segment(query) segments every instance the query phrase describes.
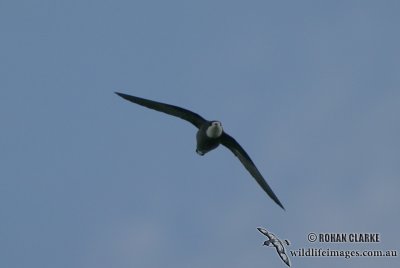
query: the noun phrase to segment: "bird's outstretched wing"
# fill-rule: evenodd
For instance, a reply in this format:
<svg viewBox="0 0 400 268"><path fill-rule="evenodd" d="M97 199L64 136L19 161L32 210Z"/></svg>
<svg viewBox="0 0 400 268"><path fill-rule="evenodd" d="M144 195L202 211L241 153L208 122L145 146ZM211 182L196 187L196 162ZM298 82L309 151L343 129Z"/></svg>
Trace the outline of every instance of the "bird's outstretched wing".
<svg viewBox="0 0 400 268"><path fill-rule="evenodd" d="M284 210L284 207L265 180L249 156L236 140L228 134L224 132L221 137L221 143L230 150L232 151L235 156L237 156L240 161L249 172L253 176L257 182L261 187L269 196L272 199Z"/></svg>
<svg viewBox="0 0 400 268"><path fill-rule="evenodd" d="M270 233L266 230L264 228L258 227L257 228L261 233L270 238Z"/></svg>
<svg viewBox="0 0 400 268"><path fill-rule="evenodd" d="M275 240L279 240L273 233L269 232L265 229L260 227L256 228L263 234L268 237L268 238L272 240L272 239Z"/></svg>
<svg viewBox="0 0 400 268"><path fill-rule="evenodd" d="M167 114L181 118L191 123L199 129L202 124L207 121L198 114L183 108L176 106L150 100L129 95L117 92L114 93L125 99L132 102L154 110L166 113Z"/></svg>

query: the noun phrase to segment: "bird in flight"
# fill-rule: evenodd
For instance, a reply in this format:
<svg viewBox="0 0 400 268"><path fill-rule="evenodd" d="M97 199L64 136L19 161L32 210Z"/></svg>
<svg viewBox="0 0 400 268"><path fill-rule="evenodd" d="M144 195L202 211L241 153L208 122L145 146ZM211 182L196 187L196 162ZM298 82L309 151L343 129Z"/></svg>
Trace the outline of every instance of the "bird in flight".
<svg viewBox="0 0 400 268"><path fill-rule="evenodd" d="M268 241L267 239L263 244L263 245L272 247L276 247L275 248L279 256L286 265L291 266L289 257L288 256L285 249L284 244L289 245L291 244L288 240L284 240L284 243L272 233L271 233L265 229L260 227L256 228L263 234L268 237Z"/></svg>
<svg viewBox="0 0 400 268"><path fill-rule="evenodd" d="M216 148L221 144L228 148L240 161L261 187L275 203L279 205L283 210L284 207L263 177L249 156L237 141L223 130L221 122L215 120L209 121L196 113L180 107L150 100L129 95L117 92L114 93L127 100L142 106L180 118L189 122L195 126L198 130L196 136L197 143L196 152L201 156Z"/></svg>

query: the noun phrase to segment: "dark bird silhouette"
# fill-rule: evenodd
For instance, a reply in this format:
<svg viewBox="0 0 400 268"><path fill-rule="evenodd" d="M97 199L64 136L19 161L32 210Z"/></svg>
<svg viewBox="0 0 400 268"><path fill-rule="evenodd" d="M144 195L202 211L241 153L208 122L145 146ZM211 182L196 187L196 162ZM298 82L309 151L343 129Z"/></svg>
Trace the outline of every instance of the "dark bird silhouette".
<svg viewBox="0 0 400 268"><path fill-rule="evenodd" d="M265 180L249 156L236 140L223 130L221 122L215 120L209 121L205 119L196 113L180 107L146 99L133 96L121 93L115 92L116 94L125 99L132 102L154 110L178 117L191 123L198 129L196 136L197 144L196 151L199 155L203 155L216 148L221 144L228 148L240 161L261 187L275 203L279 205L283 210L284 207Z"/></svg>

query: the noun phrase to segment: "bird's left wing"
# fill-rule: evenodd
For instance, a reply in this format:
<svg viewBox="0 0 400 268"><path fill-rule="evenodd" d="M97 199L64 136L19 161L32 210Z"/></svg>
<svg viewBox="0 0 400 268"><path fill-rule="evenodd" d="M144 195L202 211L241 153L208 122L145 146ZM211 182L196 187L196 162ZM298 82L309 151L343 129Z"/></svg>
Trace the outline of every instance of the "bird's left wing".
<svg viewBox="0 0 400 268"><path fill-rule="evenodd" d="M234 153L235 157L236 155L240 161L254 178L261 187L269 196L272 199L284 210L284 207L265 180L249 156L236 140L228 134L224 132L221 137L221 144L222 144Z"/></svg>
<svg viewBox="0 0 400 268"><path fill-rule="evenodd" d="M132 102L143 106L151 109L166 113L170 115L178 117L183 119L191 123L198 128L206 121L205 119L196 113L180 107L172 105L141 98L118 92L115 92L116 94L125 99Z"/></svg>

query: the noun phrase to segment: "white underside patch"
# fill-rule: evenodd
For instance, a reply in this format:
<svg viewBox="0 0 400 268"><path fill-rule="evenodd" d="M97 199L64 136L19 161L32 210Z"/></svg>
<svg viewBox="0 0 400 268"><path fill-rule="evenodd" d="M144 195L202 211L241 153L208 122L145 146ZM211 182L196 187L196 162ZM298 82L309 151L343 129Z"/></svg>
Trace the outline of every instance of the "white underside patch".
<svg viewBox="0 0 400 268"><path fill-rule="evenodd" d="M206 135L210 138L217 138L221 136L223 130L221 125L219 124L214 124L210 126L209 126L206 131Z"/></svg>

